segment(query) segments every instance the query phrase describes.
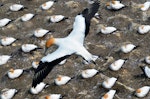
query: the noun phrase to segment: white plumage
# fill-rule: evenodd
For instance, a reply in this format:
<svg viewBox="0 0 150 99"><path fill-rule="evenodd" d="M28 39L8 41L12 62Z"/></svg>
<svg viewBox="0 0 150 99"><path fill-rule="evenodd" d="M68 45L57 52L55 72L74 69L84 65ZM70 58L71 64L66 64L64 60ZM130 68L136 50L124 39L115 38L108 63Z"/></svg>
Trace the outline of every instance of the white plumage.
<svg viewBox="0 0 150 99"><path fill-rule="evenodd" d="M150 56L146 56L148 57L145 57L145 62L148 64L150 64Z"/></svg>
<svg viewBox="0 0 150 99"><path fill-rule="evenodd" d="M11 57L12 56L6 55L0 55L0 65L6 64L7 62Z"/></svg>
<svg viewBox="0 0 150 99"><path fill-rule="evenodd" d="M117 30L115 27L102 27L100 31L102 31L100 32L104 34L108 34L112 33Z"/></svg>
<svg viewBox="0 0 150 99"><path fill-rule="evenodd" d="M46 34L50 32L49 30L41 28L39 28L34 31L34 36L37 37L42 37L46 35Z"/></svg>
<svg viewBox="0 0 150 99"><path fill-rule="evenodd" d="M118 10L125 7L126 6L119 1L114 1L114 0L106 4L107 9L114 10Z"/></svg>
<svg viewBox="0 0 150 99"><path fill-rule="evenodd" d="M144 86L136 90L135 95L140 98L142 98L146 96L150 90L150 86Z"/></svg>
<svg viewBox="0 0 150 99"><path fill-rule="evenodd" d="M4 18L2 19L0 19L0 27L3 27L7 25L11 20L12 19Z"/></svg>
<svg viewBox="0 0 150 99"><path fill-rule="evenodd" d="M50 94L46 96L45 95L45 99L61 99L62 97L62 95L60 94Z"/></svg>
<svg viewBox="0 0 150 99"><path fill-rule="evenodd" d="M52 15L54 16L50 16L50 22L56 23L61 21L66 17L62 15Z"/></svg>
<svg viewBox="0 0 150 99"><path fill-rule="evenodd" d="M35 61L32 62L32 67L35 69L37 69L39 65L39 62Z"/></svg>
<svg viewBox="0 0 150 99"><path fill-rule="evenodd" d="M150 30L150 25L142 25L138 27L138 33L143 34L148 33Z"/></svg>
<svg viewBox="0 0 150 99"><path fill-rule="evenodd" d="M96 75L99 71L95 69L85 69L87 70L83 70L81 74L82 77L85 78L90 78Z"/></svg>
<svg viewBox="0 0 150 99"><path fill-rule="evenodd" d="M110 89L115 83L117 79L118 78L112 77L107 79L102 83L102 86L107 89Z"/></svg>
<svg viewBox="0 0 150 99"><path fill-rule="evenodd" d="M55 1L49 1L44 3L40 6L42 10L48 10L49 9L53 6L54 2Z"/></svg>
<svg viewBox="0 0 150 99"><path fill-rule="evenodd" d="M141 67L146 77L150 78L150 68L147 66L143 66L145 67Z"/></svg>
<svg viewBox="0 0 150 99"><path fill-rule="evenodd" d="M65 64L67 60L66 59L62 61L58 64L61 65Z"/></svg>
<svg viewBox="0 0 150 99"><path fill-rule="evenodd" d="M128 53L132 51L136 46L133 44L128 44L121 46L121 51L124 53Z"/></svg>
<svg viewBox="0 0 150 99"><path fill-rule="evenodd" d="M110 65L109 68L114 71L117 71L122 67L126 60L122 59L119 59L117 60Z"/></svg>
<svg viewBox="0 0 150 99"><path fill-rule="evenodd" d="M71 77L67 76L60 75L54 80L55 84L59 86L64 85L69 81L71 80Z"/></svg>
<svg viewBox="0 0 150 99"><path fill-rule="evenodd" d="M16 39L12 37L4 37L6 38L2 38L0 42L1 42L1 45L6 46L11 45L14 41L15 43Z"/></svg>
<svg viewBox="0 0 150 99"><path fill-rule="evenodd" d="M14 4L10 6L10 10L13 11L18 11L22 9L23 7L24 9L24 6L20 4Z"/></svg>
<svg viewBox="0 0 150 99"><path fill-rule="evenodd" d="M149 1L145 2L145 3L141 5L140 9L143 11L147 11L149 9L150 5L150 1Z"/></svg>
<svg viewBox="0 0 150 99"><path fill-rule="evenodd" d="M114 96L116 92L116 90L109 90L106 94L105 93L103 97L100 98L103 99L113 99Z"/></svg>
<svg viewBox="0 0 150 99"><path fill-rule="evenodd" d="M22 74L24 70L22 69L10 69L7 74L10 79L14 79L20 77Z"/></svg>
<svg viewBox="0 0 150 99"><path fill-rule="evenodd" d="M46 45L46 49L53 45L54 44L58 46L57 50L52 53L49 54L45 56L41 59L40 64L35 73L33 80L32 86L34 87L43 80L54 67L55 66L65 59L69 57L70 55L75 54L83 57L86 61L90 63L95 61L95 57L93 57L93 55L87 51L83 44L84 43L84 39L89 32L90 22L91 18L94 17L95 13L97 12L99 7L99 3L98 2L94 2L89 10L88 9L84 9L82 13L77 15L75 18L74 24L73 25L73 29L70 34L66 37L62 38L55 38L51 37L51 38L47 40ZM58 22L56 16L52 17L54 18L53 22ZM60 20L61 18L63 19L65 17L60 15ZM55 19L56 17L56 21Z"/></svg>
<svg viewBox="0 0 150 99"><path fill-rule="evenodd" d="M28 21L32 19L35 15L36 14L28 13L26 14L24 14L21 18L21 20L25 22L26 21Z"/></svg>
<svg viewBox="0 0 150 99"><path fill-rule="evenodd" d="M30 90L31 94L37 94L42 91L46 86L47 88L47 85L43 82L42 82L38 84L37 85L34 89L34 87L30 88Z"/></svg>
<svg viewBox="0 0 150 99"><path fill-rule="evenodd" d="M38 46L33 44L23 44L21 47L22 51L25 52L30 52L38 48Z"/></svg>
<svg viewBox="0 0 150 99"><path fill-rule="evenodd" d="M3 89L1 95L0 94L0 99L12 99L14 96L18 91L19 90L13 89Z"/></svg>

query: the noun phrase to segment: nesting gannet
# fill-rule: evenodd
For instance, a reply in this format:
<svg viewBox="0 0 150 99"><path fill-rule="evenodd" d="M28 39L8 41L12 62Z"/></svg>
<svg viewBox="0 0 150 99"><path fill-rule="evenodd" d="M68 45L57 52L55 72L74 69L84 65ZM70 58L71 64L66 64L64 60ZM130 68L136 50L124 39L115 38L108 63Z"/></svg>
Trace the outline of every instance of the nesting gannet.
<svg viewBox="0 0 150 99"><path fill-rule="evenodd" d="M105 27L103 26L100 31L102 34L109 34L115 32L117 29L114 27Z"/></svg>
<svg viewBox="0 0 150 99"><path fill-rule="evenodd" d="M38 84L43 81L43 80L53 68L53 67L59 63L63 60L69 57L70 55L75 54L82 56L87 62L93 62L93 55L87 51L83 45L84 41L84 39L87 35L89 31L91 17L92 18L98 10L99 6L99 4L100 3L96 2L94 3L93 3L90 9L86 8L81 14L79 14L75 17L75 21L74 23L72 32L66 37L64 38L55 38L51 37L46 43L46 48L50 47L53 44L55 44L59 46L57 50L55 52L51 53L46 56L42 58L37 69L35 70L35 74L33 80L32 86L34 87Z"/></svg>
<svg viewBox="0 0 150 99"><path fill-rule="evenodd" d="M34 51L38 49L42 49L40 48L36 45L32 44L24 44L21 46L21 50L26 53L29 52Z"/></svg>
<svg viewBox="0 0 150 99"><path fill-rule="evenodd" d="M36 94L40 93L43 89L49 86L50 85L43 83L45 82L40 82L40 83L35 86L36 87L31 87L30 90L31 95L32 94Z"/></svg>
<svg viewBox="0 0 150 99"><path fill-rule="evenodd" d="M85 69L87 70L83 70L81 74L82 77L85 78L90 78L96 75L99 71L95 69Z"/></svg>
<svg viewBox="0 0 150 99"><path fill-rule="evenodd" d="M50 15L50 20L49 18L50 22L55 23L62 21L65 19L66 19L68 18L62 15L52 15L51 17Z"/></svg>
<svg viewBox="0 0 150 99"><path fill-rule="evenodd" d="M149 9L150 5L150 1L147 1L143 4L141 4L140 9L143 11L147 11Z"/></svg>
<svg viewBox="0 0 150 99"><path fill-rule="evenodd" d="M13 89L3 89L0 96L0 99L12 99L18 91L19 90Z"/></svg>
<svg viewBox="0 0 150 99"><path fill-rule="evenodd" d="M150 90L150 86L144 86L136 90L135 94L136 96L141 98L146 96Z"/></svg>
<svg viewBox="0 0 150 99"><path fill-rule="evenodd" d="M148 33L150 30L150 25L142 25L138 27L138 33L143 34Z"/></svg>
<svg viewBox="0 0 150 99"><path fill-rule="evenodd" d="M7 18L2 18L4 19L0 19L0 27L3 27L10 23L12 20Z"/></svg>
<svg viewBox="0 0 150 99"><path fill-rule="evenodd" d="M126 60L122 59L119 59L117 60L110 65L109 68L114 71L116 71L120 69L122 67Z"/></svg>
<svg viewBox="0 0 150 99"><path fill-rule="evenodd" d="M10 79L14 79L20 77L22 74L24 70L22 69L13 69L13 68L9 70L7 74Z"/></svg>
<svg viewBox="0 0 150 99"><path fill-rule="evenodd" d="M62 99L62 95L60 94L48 94L50 95L46 95L45 98L46 99Z"/></svg>
<svg viewBox="0 0 150 99"><path fill-rule="evenodd" d="M125 7L125 5L121 3L121 2L116 0L112 0L112 1L106 3L106 5L107 9L112 10L119 10Z"/></svg>
<svg viewBox="0 0 150 99"><path fill-rule="evenodd" d="M37 69L39 65L39 62L37 61L33 61L32 63L32 67L35 69Z"/></svg>
<svg viewBox="0 0 150 99"><path fill-rule="evenodd" d="M106 94L105 93L103 97L100 98L103 99L113 99L114 96L116 92L116 90L109 90Z"/></svg>
<svg viewBox="0 0 150 99"><path fill-rule="evenodd" d="M11 11L19 11L25 9L23 8L27 8L23 5L19 4L14 4L10 6L9 9Z"/></svg>
<svg viewBox="0 0 150 99"><path fill-rule="evenodd" d="M35 30L33 35L38 38L41 37L45 36L46 34L50 32L51 31L46 29L40 28L39 28Z"/></svg>
<svg viewBox="0 0 150 99"><path fill-rule="evenodd" d="M28 13L26 14L25 14L21 17L21 21L23 21L23 22L31 20L35 15L36 14Z"/></svg>
<svg viewBox="0 0 150 99"><path fill-rule="evenodd" d="M143 72L146 77L150 78L150 68L147 66L140 66L140 68L141 68Z"/></svg>
<svg viewBox="0 0 150 99"><path fill-rule="evenodd" d="M145 59L144 59L147 64L150 64L150 56L146 56Z"/></svg>
<svg viewBox="0 0 150 99"><path fill-rule="evenodd" d="M15 42L17 39L16 39L12 37L5 37L1 39L0 42L2 46L8 46Z"/></svg>
<svg viewBox="0 0 150 99"><path fill-rule="evenodd" d="M58 77L54 80L55 84L59 86L64 85L71 80L71 77L68 76L58 75Z"/></svg>
<svg viewBox="0 0 150 99"><path fill-rule="evenodd" d="M138 47L139 46L137 46L133 44L126 44L120 47L122 48L120 50L124 53L128 53L132 51L134 49Z"/></svg>
<svg viewBox="0 0 150 99"><path fill-rule="evenodd" d="M51 8L53 5L55 1L56 3L56 0L52 1L48 1L44 3L40 6L42 10L47 10Z"/></svg>
<svg viewBox="0 0 150 99"><path fill-rule="evenodd" d="M112 77L107 79L102 83L102 85L103 87L109 89L114 85L117 79L118 78Z"/></svg>
<svg viewBox="0 0 150 99"><path fill-rule="evenodd" d="M11 57L12 56L6 55L0 55L0 65L6 64L7 62Z"/></svg>

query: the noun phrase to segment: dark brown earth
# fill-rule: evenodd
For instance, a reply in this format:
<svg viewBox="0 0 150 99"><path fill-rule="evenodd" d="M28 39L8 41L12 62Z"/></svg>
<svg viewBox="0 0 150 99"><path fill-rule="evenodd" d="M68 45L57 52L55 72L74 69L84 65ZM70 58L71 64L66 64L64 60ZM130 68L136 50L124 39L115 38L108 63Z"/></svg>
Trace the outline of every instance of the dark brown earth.
<svg viewBox="0 0 150 99"><path fill-rule="evenodd" d="M48 0L30 0L32 1L24 0L0 0L5 5L0 8L0 19L6 17L6 18L15 19L12 23L3 28L0 28L0 38L10 36L21 39L13 44L14 45L4 47L0 45L0 54L4 54L9 55L14 52L15 52L20 48L22 44L29 43L35 44L43 48L43 49L37 51L32 54L26 54L24 53L16 55L4 65L0 66L0 90L7 88L12 88L21 89L20 92L12 99L37 99L42 96L52 93L57 93L65 95L64 99L98 99L108 91L100 86L104 79L100 74L99 74L89 79L82 79L78 76L83 69L93 68L103 70L107 69L103 74L109 77L119 77L118 81L125 85L134 89L136 89L146 85L150 85L150 81L148 78L140 77L135 77L135 76L143 73L139 67L140 65L148 65L142 62L144 57L150 55L150 42L149 33L143 35L137 34L137 27L140 25L150 24L150 20L148 19L150 16L150 10L143 12L138 9L137 4L141 4L145 2L145 0L122 0L123 5L124 4L128 6L122 10L116 11L110 11L105 9L105 5L108 0L101 0L100 3L101 5L98 12L102 17L98 20L93 19L91 22L91 27L90 32L85 41L85 45L90 53L95 55L99 55L101 57L96 62L98 66L92 64L86 65L82 63L82 58L74 55L67 59L67 63L63 65L59 66L57 65L47 77L44 82L51 84L58 74L70 76L76 76L68 84L61 86L51 86L43 90L40 94L36 95L32 95L28 93L29 88L30 89L34 72L31 71L27 73L25 73L20 77L14 80L11 80L4 76L10 68L30 68L32 61L39 61L44 55L44 47L45 41L52 35L48 34L45 38L40 39L30 38L36 28L44 28L55 32L51 34L55 37L63 37L67 36L72 27L74 20L75 16L85 8L89 6L87 0L72 0L75 2L72 4L68 4L69 0L59 0L54 4L52 8L46 11L40 11L39 6ZM139 99L134 96L132 91L116 83L112 89L118 90L114 99ZM126 43L132 43L139 46L138 48L127 54L118 54L117 52L122 44ZM122 59L128 59L128 60L119 71L115 72L106 68L114 61L121 58ZM105 35L98 33L100 24L103 24L109 26L114 26L119 30L113 34ZM48 23L47 17L56 14L61 14L70 18L58 23ZM20 3L29 8L22 11L14 12L7 12L8 8L12 3ZM27 22L21 22L19 19L23 14L30 13L28 12L39 14L31 20ZM49 48L49 52L55 51L56 46ZM150 92L146 97L141 99L150 99Z"/></svg>

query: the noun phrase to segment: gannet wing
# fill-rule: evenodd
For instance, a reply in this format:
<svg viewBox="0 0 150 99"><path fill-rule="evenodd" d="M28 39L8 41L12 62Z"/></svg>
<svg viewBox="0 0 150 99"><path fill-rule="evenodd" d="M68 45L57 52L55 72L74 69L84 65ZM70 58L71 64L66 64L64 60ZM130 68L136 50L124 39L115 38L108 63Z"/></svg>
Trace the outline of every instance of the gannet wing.
<svg viewBox="0 0 150 99"><path fill-rule="evenodd" d="M85 9L81 12L83 13L78 14L75 18L74 25L73 23L73 28L72 32L68 35L68 37L72 37L71 38L76 40L80 42L82 45L84 41L84 39L87 35L89 33L90 25L90 21L92 17L94 17L95 14L98 10L99 6L99 2L95 2L90 6L92 7L88 9L88 8Z"/></svg>
<svg viewBox="0 0 150 99"><path fill-rule="evenodd" d="M59 47L56 51L50 54L49 54L41 59L41 60L38 67L35 71L34 77L33 78L32 87L36 87L36 85L43 81L43 80L49 73L54 67L56 65L62 61L67 58L72 54L74 53L73 51L69 51L63 48Z"/></svg>

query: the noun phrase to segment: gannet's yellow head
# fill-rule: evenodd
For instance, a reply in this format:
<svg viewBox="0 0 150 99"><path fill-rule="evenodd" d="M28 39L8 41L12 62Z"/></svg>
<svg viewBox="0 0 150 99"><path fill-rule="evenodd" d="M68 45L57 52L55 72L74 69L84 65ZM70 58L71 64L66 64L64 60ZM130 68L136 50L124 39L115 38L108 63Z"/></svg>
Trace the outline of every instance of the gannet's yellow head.
<svg viewBox="0 0 150 99"><path fill-rule="evenodd" d="M113 0L112 0L112 4L116 4L117 3Z"/></svg>
<svg viewBox="0 0 150 99"><path fill-rule="evenodd" d="M55 43L55 39L52 35L50 38L51 39L48 39L45 46L47 47L45 48L48 48L54 44Z"/></svg>
<svg viewBox="0 0 150 99"><path fill-rule="evenodd" d="M14 73L14 69L11 68L9 71L9 72Z"/></svg>
<svg viewBox="0 0 150 99"><path fill-rule="evenodd" d="M141 89L137 89L136 92L137 93L141 93Z"/></svg>
<svg viewBox="0 0 150 99"><path fill-rule="evenodd" d="M107 1L106 6L110 6L110 2L108 2Z"/></svg>
<svg viewBox="0 0 150 99"><path fill-rule="evenodd" d="M108 94L107 93L102 97L105 99L109 98L108 97Z"/></svg>
<svg viewBox="0 0 150 99"><path fill-rule="evenodd" d="M47 40L45 45L46 49L45 47L45 54L47 50L47 49L52 46L55 42L55 38L52 36L51 35L50 39Z"/></svg>
<svg viewBox="0 0 150 99"><path fill-rule="evenodd" d="M141 3L140 8L144 8L145 7L143 3L142 5Z"/></svg>
<svg viewBox="0 0 150 99"><path fill-rule="evenodd" d="M50 96L45 96L45 99L50 99Z"/></svg>

